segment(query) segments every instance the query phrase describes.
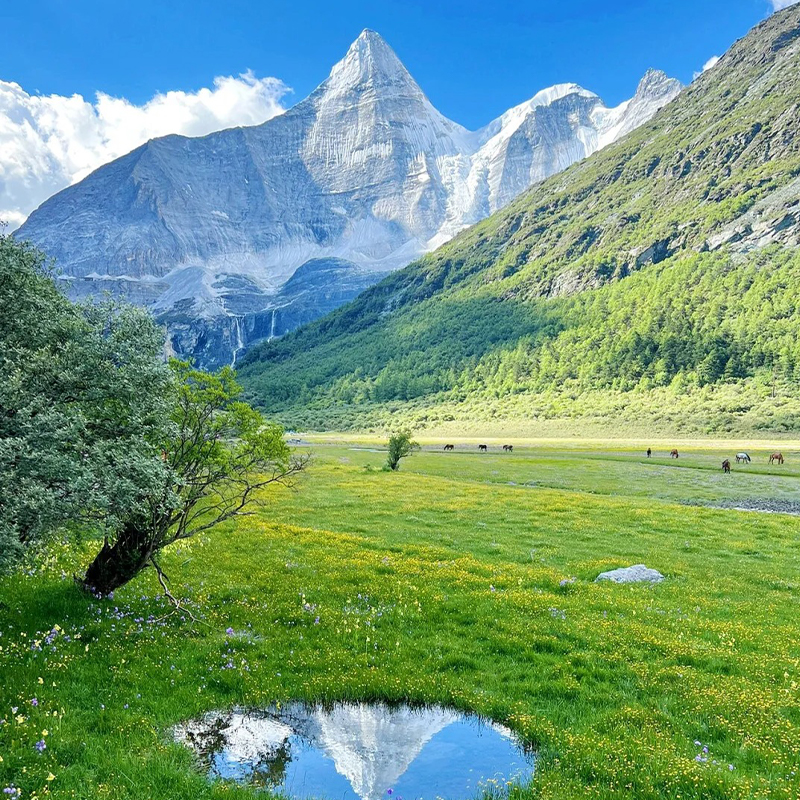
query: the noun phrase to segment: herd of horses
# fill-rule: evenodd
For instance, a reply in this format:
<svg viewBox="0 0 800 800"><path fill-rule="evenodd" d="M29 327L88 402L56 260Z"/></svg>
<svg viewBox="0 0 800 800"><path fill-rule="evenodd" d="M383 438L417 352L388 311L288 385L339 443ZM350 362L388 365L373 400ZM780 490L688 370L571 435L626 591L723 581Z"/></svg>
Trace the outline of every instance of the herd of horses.
<svg viewBox="0 0 800 800"><path fill-rule="evenodd" d="M782 465L785 459L781 452L774 452L769 457L769 465L776 463ZM736 463L751 463L752 459L746 452L738 452L735 457ZM722 471L725 473L731 473L731 460L727 458L722 461ZM679 458L679 454L677 448L670 451L670 458ZM648 447L647 456L650 459L652 451Z"/></svg>
<svg viewBox="0 0 800 800"><path fill-rule="evenodd" d="M769 457L769 464L771 465L777 463L781 465L784 463L785 459L781 452L774 452ZM746 452L740 452L735 455L736 463L751 463L751 458ZM722 471L726 473L731 473L731 464L730 459L725 458L722 463Z"/></svg>
<svg viewBox="0 0 800 800"><path fill-rule="evenodd" d="M506 452L513 452L513 445L507 444L502 445L502 450ZM479 452L488 452L488 446L485 444L479 444L478 447ZM446 451L452 451L455 449L455 445L451 444L446 444L443 449Z"/></svg>
<svg viewBox="0 0 800 800"><path fill-rule="evenodd" d="M782 452L774 452L769 457L769 465L777 463L782 465L785 460ZM738 452L735 457L736 463L751 463L751 457L745 452ZM731 473L731 460L727 458L722 461L722 469L724 473ZM485 444L477 444L478 452L488 452L488 446ZM513 452L513 445L508 444L504 444L501 449L506 452ZM670 458L679 459L679 453L677 449L670 450ZM455 445L451 444L446 444L443 449L446 451L455 451ZM646 452L647 458L651 458L652 454L651 448L648 448Z"/></svg>

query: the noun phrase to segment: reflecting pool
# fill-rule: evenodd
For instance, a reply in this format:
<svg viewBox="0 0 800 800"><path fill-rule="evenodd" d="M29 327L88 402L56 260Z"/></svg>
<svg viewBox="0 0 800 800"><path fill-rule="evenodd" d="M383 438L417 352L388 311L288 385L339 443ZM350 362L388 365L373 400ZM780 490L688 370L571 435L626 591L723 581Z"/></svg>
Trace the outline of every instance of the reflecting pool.
<svg viewBox="0 0 800 800"><path fill-rule="evenodd" d="M327 706L292 703L262 710L240 709L210 713L174 728L174 737L192 748L210 775L262 787L301 800L324 797L328 800L429 800L465 800L478 796L483 788L506 789L508 782L526 782L534 772L534 757L508 728L493 722L442 707L391 706L383 704L350 703Z"/></svg>

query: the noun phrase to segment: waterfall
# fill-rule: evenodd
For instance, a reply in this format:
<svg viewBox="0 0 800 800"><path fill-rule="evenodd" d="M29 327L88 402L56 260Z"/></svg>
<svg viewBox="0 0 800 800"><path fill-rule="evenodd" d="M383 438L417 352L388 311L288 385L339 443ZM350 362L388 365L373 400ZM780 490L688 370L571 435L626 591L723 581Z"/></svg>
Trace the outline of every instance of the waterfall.
<svg viewBox="0 0 800 800"><path fill-rule="evenodd" d="M232 319L231 335L232 341L235 337L235 343L232 349L232 356L231 367L235 366L238 353L243 349L245 345L243 331L243 323L244 317L234 316Z"/></svg>
<svg viewBox="0 0 800 800"><path fill-rule="evenodd" d="M270 333L267 340L268 342L272 341L275 337L275 332L276 314L277 308L273 308L272 312Z"/></svg>

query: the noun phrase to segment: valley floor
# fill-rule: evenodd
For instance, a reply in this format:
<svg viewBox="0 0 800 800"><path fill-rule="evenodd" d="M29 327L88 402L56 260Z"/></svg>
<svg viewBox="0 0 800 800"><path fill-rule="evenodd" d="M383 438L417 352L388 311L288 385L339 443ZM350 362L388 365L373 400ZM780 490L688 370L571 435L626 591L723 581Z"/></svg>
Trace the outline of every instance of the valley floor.
<svg viewBox="0 0 800 800"><path fill-rule="evenodd" d="M800 441L779 443L787 464L769 466L773 442L544 440L431 438L394 473L380 471L385 458L377 438L328 435L302 438L315 459L298 492L276 491L259 513L171 553L164 564L176 595L187 597L199 623L169 613L153 575L146 575L107 600L88 599L75 589L71 575L85 565L97 543L63 544L23 572L0 583L0 788L15 784L26 798L251 798L255 790L208 781L193 768L189 752L168 740L169 726L205 711L238 704L252 707L290 699L377 699L446 704L492 716L512 727L539 752L534 783L514 795L539 798L795 798L800 795L800 520L788 514L739 512L719 505L790 510L800 499ZM638 562L663 572L667 579L656 587L593 582L598 573ZM719 462L746 448L754 461L723 476Z"/></svg>
<svg viewBox="0 0 800 800"><path fill-rule="evenodd" d="M332 402L325 397L304 405L277 406L277 419L288 428L322 431L379 432L403 425L432 438L479 437L518 438L531 441L560 439L601 441L632 437L646 444L654 438L701 441L711 438L721 442L737 439L756 441L797 440L800 429L800 394L795 384L782 385L774 394L769 382L750 380L700 387L663 387L630 391L565 389L542 392L503 395L475 394L457 402L444 395L405 401L363 402Z"/></svg>

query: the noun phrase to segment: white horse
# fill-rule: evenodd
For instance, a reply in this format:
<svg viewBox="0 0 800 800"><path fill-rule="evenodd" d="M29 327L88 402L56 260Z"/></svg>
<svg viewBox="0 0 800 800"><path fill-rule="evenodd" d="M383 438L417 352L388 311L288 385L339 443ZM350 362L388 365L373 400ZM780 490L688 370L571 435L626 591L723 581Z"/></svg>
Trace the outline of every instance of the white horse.
<svg viewBox="0 0 800 800"><path fill-rule="evenodd" d="M743 462L750 463L751 459L749 455L745 452L738 452L735 457L737 463Z"/></svg>

